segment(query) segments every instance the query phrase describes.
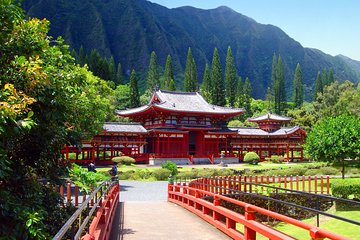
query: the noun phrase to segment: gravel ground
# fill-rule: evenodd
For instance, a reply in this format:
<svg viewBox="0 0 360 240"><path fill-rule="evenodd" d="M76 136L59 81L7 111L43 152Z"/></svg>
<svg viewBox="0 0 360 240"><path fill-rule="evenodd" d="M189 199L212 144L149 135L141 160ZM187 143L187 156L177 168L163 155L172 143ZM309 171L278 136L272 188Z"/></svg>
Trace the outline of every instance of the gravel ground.
<svg viewBox="0 0 360 240"><path fill-rule="evenodd" d="M156 181L152 182L140 181L130 181L120 180L120 202L163 202L167 201L167 187L168 181Z"/></svg>

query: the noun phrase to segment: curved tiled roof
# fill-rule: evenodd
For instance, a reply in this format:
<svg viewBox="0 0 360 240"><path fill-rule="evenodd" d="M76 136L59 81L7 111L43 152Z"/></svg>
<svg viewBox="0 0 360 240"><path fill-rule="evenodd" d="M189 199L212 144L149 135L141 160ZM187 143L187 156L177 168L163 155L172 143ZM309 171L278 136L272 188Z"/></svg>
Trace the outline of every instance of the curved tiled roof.
<svg viewBox="0 0 360 240"><path fill-rule="evenodd" d="M244 112L244 110L240 108L223 107L209 104L198 92L178 92L164 91L158 90L154 93L150 102L146 105L137 108L117 111L116 113L120 115L131 115L137 113L145 112L151 108L162 110L165 110L179 112L210 113L208 114L229 114L236 115L240 114ZM154 97L156 97L157 101L154 101Z"/></svg>
<svg viewBox="0 0 360 240"><path fill-rule="evenodd" d="M258 128L233 128L238 130L238 134L240 135L249 136L247 135L258 136L285 136L291 134L292 134L300 129L300 127L296 126L295 127L281 128L272 132L268 132Z"/></svg>
<svg viewBox="0 0 360 240"><path fill-rule="evenodd" d="M103 126L103 130L107 132L113 132L140 133L146 133L148 132L141 124L137 123L128 123L110 122L106 122Z"/></svg>
<svg viewBox="0 0 360 240"><path fill-rule="evenodd" d="M292 119L288 117L285 117L271 113L268 113L263 115L251 118L248 119L248 121L252 122L265 121L269 120L270 121L289 121Z"/></svg>

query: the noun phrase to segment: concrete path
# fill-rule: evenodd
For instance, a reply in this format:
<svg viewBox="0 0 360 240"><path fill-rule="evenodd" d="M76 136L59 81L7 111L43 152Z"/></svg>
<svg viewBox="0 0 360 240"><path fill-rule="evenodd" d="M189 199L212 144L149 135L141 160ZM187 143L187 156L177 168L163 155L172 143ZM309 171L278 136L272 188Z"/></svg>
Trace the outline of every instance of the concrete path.
<svg viewBox="0 0 360 240"><path fill-rule="evenodd" d="M154 182L120 181L121 186L124 186L120 193L120 202L115 216L110 239L120 240L166 240L170 239L178 240L189 239L193 240L232 239L194 214L175 204L167 202L167 182Z"/></svg>

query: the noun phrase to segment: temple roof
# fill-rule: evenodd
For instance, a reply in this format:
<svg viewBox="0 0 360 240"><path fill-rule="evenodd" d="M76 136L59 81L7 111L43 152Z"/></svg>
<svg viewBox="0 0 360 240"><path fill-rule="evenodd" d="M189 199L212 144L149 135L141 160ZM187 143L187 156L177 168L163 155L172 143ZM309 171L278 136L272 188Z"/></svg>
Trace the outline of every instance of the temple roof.
<svg viewBox="0 0 360 240"><path fill-rule="evenodd" d="M117 113L122 116L131 116L137 114L146 113L152 110L157 111L183 112L192 113L200 113L214 115L228 115L235 116L240 114L244 112L244 110L240 108L235 108L223 107L209 104L198 92L175 92L158 90L154 92L154 93L149 103L146 105L136 108L124 110L118 110Z"/></svg>
<svg viewBox="0 0 360 240"><path fill-rule="evenodd" d="M288 117L285 117L271 113L268 113L263 115L247 119L249 120L247 121L254 122L271 121L284 122L289 121L292 119Z"/></svg>
<svg viewBox="0 0 360 240"><path fill-rule="evenodd" d="M301 129L300 127L297 126L293 127L281 128L272 132L268 132L258 128L232 128L238 130L238 134L240 135L247 136L251 135L252 136L284 136L292 134Z"/></svg>
<svg viewBox="0 0 360 240"><path fill-rule="evenodd" d="M141 124L137 123L126 123L112 122L108 122L103 125L103 130L106 132L114 132L133 133L146 133L148 132Z"/></svg>

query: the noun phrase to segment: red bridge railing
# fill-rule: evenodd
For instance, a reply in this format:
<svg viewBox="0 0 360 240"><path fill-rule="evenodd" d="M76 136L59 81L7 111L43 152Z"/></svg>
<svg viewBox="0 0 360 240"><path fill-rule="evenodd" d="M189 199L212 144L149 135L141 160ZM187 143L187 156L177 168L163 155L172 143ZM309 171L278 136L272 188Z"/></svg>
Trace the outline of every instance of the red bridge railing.
<svg viewBox="0 0 360 240"><path fill-rule="evenodd" d="M320 228L263 208L237 200L225 195L237 190L241 185L249 188L252 184L233 184L237 181L232 181L232 177L227 177L228 181L224 181L224 178L208 178L200 179L187 183L177 183L168 185L168 201L175 203L194 213L219 229L229 236L234 239L238 239L255 240L257 233L262 235L270 239L296 239L292 237L260 222L256 221L255 214L258 213L283 222L293 225L294 227L301 228L309 232L310 239L322 239L326 238L338 240L348 238ZM222 201L234 204L244 209L244 214L237 213L221 206ZM204 199L204 197L212 197L212 203ZM236 225L243 225L244 230L240 231Z"/></svg>

